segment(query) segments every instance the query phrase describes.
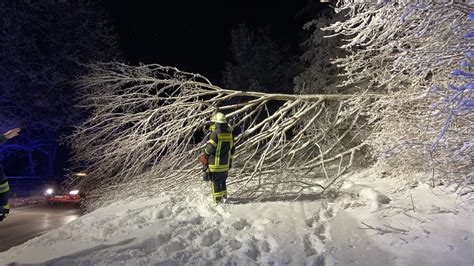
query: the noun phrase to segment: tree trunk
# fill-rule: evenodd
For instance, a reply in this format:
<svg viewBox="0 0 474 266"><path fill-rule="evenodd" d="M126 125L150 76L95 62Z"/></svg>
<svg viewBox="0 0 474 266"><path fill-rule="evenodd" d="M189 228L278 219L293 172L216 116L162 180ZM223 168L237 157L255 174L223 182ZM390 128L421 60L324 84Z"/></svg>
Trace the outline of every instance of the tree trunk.
<svg viewBox="0 0 474 266"><path fill-rule="evenodd" d="M31 176L35 176L36 174L35 163L33 157L33 151L28 151L28 155L29 171L29 175Z"/></svg>
<svg viewBox="0 0 474 266"><path fill-rule="evenodd" d="M48 141L48 169L47 174L49 177L53 177L55 174L55 164L57 148L56 133L53 133L49 136Z"/></svg>
<svg viewBox="0 0 474 266"><path fill-rule="evenodd" d="M34 149L31 149L29 146L26 152L28 153L28 165L29 175L31 176L35 176L36 174L36 168L33 156ZM25 135L27 139L27 143L31 143L30 133L31 132L27 131L28 134L25 134Z"/></svg>

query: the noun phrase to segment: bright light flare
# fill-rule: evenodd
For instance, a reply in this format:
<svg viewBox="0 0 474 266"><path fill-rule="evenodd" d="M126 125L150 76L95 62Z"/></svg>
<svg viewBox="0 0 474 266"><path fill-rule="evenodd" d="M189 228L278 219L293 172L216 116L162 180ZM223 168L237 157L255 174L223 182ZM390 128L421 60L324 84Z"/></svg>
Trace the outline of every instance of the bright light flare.
<svg viewBox="0 0 474 266"><path fill-rule="evenodd" d="M79 190L73 190L68 193L71 195L75 195L79 194Z"/></svg>
<svg viewBox="0 0 474 266"><path fill-rule="evenodd" d="M50 195L53 194L53 189L52 188L48 188L46 191L46 194Z"/></svg>
<svg viewBox="0 0 474 266"><path fill-rule="evenodd" d="M83 172L79 172L74 174L77 176L81 176L79 177L87 176L87 173Z"/></svg>

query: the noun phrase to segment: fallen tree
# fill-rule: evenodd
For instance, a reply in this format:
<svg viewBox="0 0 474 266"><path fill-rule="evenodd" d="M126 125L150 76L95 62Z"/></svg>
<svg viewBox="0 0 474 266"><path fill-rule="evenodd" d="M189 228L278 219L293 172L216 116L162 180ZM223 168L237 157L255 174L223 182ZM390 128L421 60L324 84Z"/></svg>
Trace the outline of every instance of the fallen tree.
<svg viewBox="0 0 474 266"><path fill-rule="evenodd" d="M366 111L377 95L362 94L358 95L306 95L272 94L224 89L214 85L201 75L184 72L174 68L157 65L130 66L118 63L92 65L92 73L79 83L87 96L82 99L82 106L91 112L90 118L78 128L73 137L74 161L82 164L86 162L89 166L87 177L76 177L70 180L71 184L78 185L89 192L89 196L104 195L104 189L126 189L132 192L134 188L153 187L153 191L160 190L172 190L179 191L200 180L201 168L195 160L205 144L206 125L211 114L218 110L225 113L236 135L236 155L234 167L230 172L230 184L236 194L250 198L281 195L299 195L307 188L318 187L325 191L354 163L354 154L363 148L369 125Z"/></svg>
<svg viewBox="0 0 474 266"><path fill-rule="evenodd" d="M117 63L92 65L92 73L79 83L86 92L81 104L91 112L91 117L74 134L74 162L89 164L88 177L70 179L71 184L78 184L89 192L89 198L129 194L149 187L152 192L170 190L179 193L200 179L200 167L195 161L206 140L205 125L212 113L219 110L227 114L236 133L237 157L229 179L234 193L249 198L259 198L289 195L297 197L307 189L317 187L323 192L327 191L354 162L366 156L353 156L368 145L381 166L392 172L433 171L433 181L472 184L472 100L470 79L456 80L449 77L473 46L463 35L472 29L466 15L472 11L472 5L454 2L448 3L416 3L395 0L377 4L358 4L353 1L341 1L335 11L347 14L347 19L333 24L326 29L345 38L346 55L333 61L345 72L341 84L344 94L323 94L301 95L273 94L225 89L215 86L206 77L158 65L129 66ZM462 103L464 110L453 115L453 104ZM305 92L317 92L318 88L305 88ZM462 88L462 93L457 93L457 88ZM470 61L464 64L472 67Z"/></svg>

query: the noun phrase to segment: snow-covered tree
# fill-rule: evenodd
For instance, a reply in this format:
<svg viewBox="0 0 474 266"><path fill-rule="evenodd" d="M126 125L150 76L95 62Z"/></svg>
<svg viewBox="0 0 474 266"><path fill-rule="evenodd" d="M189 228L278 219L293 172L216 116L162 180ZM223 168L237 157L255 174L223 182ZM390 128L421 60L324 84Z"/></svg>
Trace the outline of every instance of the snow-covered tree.
<svg viewBox="0 0 474 266"><path fill-rule="evenodd" d="M449 150L462 148L472 131L471 113L466 116L451 116L451 108L446 108L433 115L432 105L440 100L439 95L453 95L449 85L458 83L450 74L458 67L458 63L465 57L466 51L473 51L473 43L463 35L472 31L472 21L467 20L467 15L473 11L473 4L456 1L448 2L418 1L382 1L377 4L361 4L356 1L342 1L336 11L347 12L349 18L325 28L348 40L343 46L351 54L336 60L337 65L344 69L345 79L342 85L356 91L367 91L385 94L374 104L370 113L377 129L369 140L381 165L385 165L393 171L436 170L434 176L437 180L455 177L459 178L459 172L455 170L462 164L463 174L472 173L472 150L468 150L466 154L471 154L471 160L448 161L443 159L451 156ZM441 144L436 140L441 128L447 129L450 133L445 135ZM433 152L433 142L438 146L443 145L450 148ZM450 117L449 128L444 127L446 120L441 117ZM431 93L435 85L438 94ZM433 165L432 162L442 162L442 165ZM469 91L462 91L463 95L470 95Z"/></svg>
<svg viewBox="0 0 474 266"><path fill-rule="evenodd" d="M291 54L288 48L278 44L270 36L270 30L260 28L255 30L246 24L241 24L231 31L231 40L230 49L232 56L232 60L226 63L223 73L223 83L226 88L247 90L265 92L281 92L285 93L292 92L293 86L293 78L298 74L299 70L297 57Z"/></svg>
<svg viewBox="0 0 474 266"><path fill-rule="evenodd" d="M458 183L461 188L467 185L471 185L474 178L473 164L474 146L474 136L472 133L474 126L474 74L472 70L474 66L474 54L472 50L466 49L465 59L459 62L459 69L454 70L451 74L454 79L443 86L434 85L432 91L439 100L432 105L433 114L432 115L432 120L445 120L440 129L438 123L433 127L429 127L438 133L431 147L431 166L440 173L437 175L455 175L454 181ZM474 36L474 27L471 27L471 32L464 34L464 38L469 38L472 44ZM474 24L474 12L469 15L472 24Z"/></svg>
<svg viewBox="0 0 474 266"><path fill-rule="evenodd" d="M97 6L87 1L20 1L1 1L0 9L0 115L5 126L1 126L4 131L13 125L24 129L18 139L3 148L9 151L20 151L29 158L30 175L36 172L33 156L33 152L46 159L48 166L45 172L49 175L53 175L58 140L62 131L71 126L80 118L81 114L75 106L74 98L78 96L71 82L85 73L84 64L111 59L119 55L114 35L103 14Z"/></svg>
<svg viewBox="0 0 474 266"><path fill-rule="evenodd" d="M295 92L303 94L320 93L333 93L344 92L344 88L339 87L343 79L341 76L342 70L337 65L332 63L336 59L344 56L347 52L340 47L344 44L339 36L328 38L328 36L334 33L322 29L334 23L345 19L344 12L335 13L332 8L326 8L319 12L315 13L313 19L305 24L303 28L306 31L312 31L302 44L302 46L305 51L301 57L302 63L306 65L304 71L295 78Z"/></svg>

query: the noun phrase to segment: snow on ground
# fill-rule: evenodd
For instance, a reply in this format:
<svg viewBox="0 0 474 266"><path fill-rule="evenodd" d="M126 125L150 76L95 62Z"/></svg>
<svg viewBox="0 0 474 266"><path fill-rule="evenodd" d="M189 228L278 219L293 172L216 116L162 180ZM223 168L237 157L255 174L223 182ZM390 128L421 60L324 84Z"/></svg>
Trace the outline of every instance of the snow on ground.
<svg viewBox="0 0 474 266"><path fill-rule="evenodd" d="M385 178L377 178L368 171L351 177L351 181L345 183L342 188L346 195L339 197L340 209L332 221L330 232L332 240L328 248L335 261L340 265L474 265L474 227L472 211L472 196L470 202L468 197L457 197L450 188L436 188L432 190L428 185L422 184L410 189L399 190L401 185L399 180L409 180L405 177L395 179ZM390 204L380 204L388 199L380 195L390 195ZM424 178L420 174L417 179Z"/></svg>
<svg viewBox="0 0 474 266"><path fill-rule="evenodd" d="M9 203L9 204L12 208L16 208L25 206L41 204L46 204L46 197L43 195L32 195L34 196L26 197L22 197L18 198L14 197L10 198Z"/></svg>
<svg viewBox="0 0 474 266"><path fill-rule="evenodd" d="M119 202L85 215L63 227L49 232L22 245L0 254L0 263L44 263L54 265L148 265L159 264L174 265L186 263L204 264L213 263L236 263L244 265L250 265L258 263L268 264L274 262L290 264L300 264L317 262L323 260L323 256L318 256L324 251L321 243L311 230L312 224L307 224L306 219L318 216L321 204L317 201L249 203L215 206L210 199L208 187L194 190L182 200L169 195L165 195L156 199L140 199L129 202Z"/></svg>
<svg viewBox="0 0 474 266"><path fill-rule="evenodd" d="M22 245L0 254L0 264L19 263L44 263L50 265L178 265L185 264L206 265L210 264L225 265L284 265L473 265L474 243L472 213L464 199L457 198L451 193L445 193L438 189L433 191L422 185L408 190L394 191L400 186L395 179L377 177L374 172L366 171L352 176L343 186L343 195L336 199L321 201L316 195L312 201L307 197L299 201L272 201L253 203L236 202L221 206L213 206L207 187L199 187L182 198L174 195L163 195L154 199L125 200L91 212L61 228L53 230Z"/></svg>
<svg viewBox="0 0 474 266"><path fill-rule="evenodd" d="M340 209L332 221L330 233L332 240L328 248L335 261L340 265L474 265L474 224L472 212L472 197L457 197L450 188L436 188L432 190L425 184L399 192L400 180L408 180L404 178L391 179L387 178L381 179L369 174L371 171L350 177L352 182L345 182L343 189L347 194L340 197ZM380 193L390 195L391 203L386 205L379 203L386 200Z"/></svg>

